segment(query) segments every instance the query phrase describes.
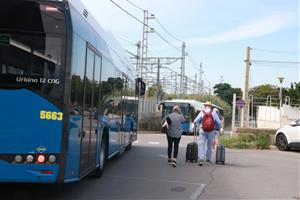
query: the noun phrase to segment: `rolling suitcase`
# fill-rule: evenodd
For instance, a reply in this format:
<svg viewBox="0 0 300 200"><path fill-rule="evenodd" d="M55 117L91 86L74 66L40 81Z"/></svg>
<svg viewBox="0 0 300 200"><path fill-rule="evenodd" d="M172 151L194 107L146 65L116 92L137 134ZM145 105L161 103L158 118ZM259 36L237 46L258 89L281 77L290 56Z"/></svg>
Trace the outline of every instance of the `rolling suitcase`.
<svg viewBox="0 0 300 200"><path fill-rule="evenodd" d="M216 164L223 163L221 164L225 164L225 146L223 144L219 144L218 146L217 144L216 155Z"/></svg>
<svg viewBox="0 0 300 200"><path fill-rule="evenodd" d="M195 128L193 132L194 136L194 141L189 143L188 144L186 150L186 162L197 162L198 158L198 147L196 134L196 130Z"/></svg>

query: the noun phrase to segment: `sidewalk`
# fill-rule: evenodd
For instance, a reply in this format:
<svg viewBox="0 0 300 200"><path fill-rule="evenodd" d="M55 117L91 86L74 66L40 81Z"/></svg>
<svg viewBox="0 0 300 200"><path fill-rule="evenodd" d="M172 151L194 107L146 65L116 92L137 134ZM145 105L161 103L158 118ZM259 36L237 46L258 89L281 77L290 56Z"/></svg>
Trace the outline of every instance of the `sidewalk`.
<svg viewBox="0 0 300 200"><path fill-rule="evenodd" d="M138 131L138 134L165 134L160 132L162 131Z"/></svg>

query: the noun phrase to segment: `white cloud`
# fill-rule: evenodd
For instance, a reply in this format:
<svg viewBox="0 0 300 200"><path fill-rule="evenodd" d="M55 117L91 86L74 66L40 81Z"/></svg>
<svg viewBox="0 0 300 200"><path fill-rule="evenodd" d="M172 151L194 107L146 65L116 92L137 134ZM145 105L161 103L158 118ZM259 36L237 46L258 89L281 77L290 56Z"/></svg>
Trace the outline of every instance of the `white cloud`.
<svg viewBox="0 0 300 200"><path fill-rule="evenodd" d="M214 44L231 42L235 41L239 41L243 40L262 36L279 31L289 26L293 23L293 18L289 15L280 15L272 15L262 19L245 24L236 27L231 30L221 33L207 37L190 38L186 40L188 44L193 46Z"/></svg>

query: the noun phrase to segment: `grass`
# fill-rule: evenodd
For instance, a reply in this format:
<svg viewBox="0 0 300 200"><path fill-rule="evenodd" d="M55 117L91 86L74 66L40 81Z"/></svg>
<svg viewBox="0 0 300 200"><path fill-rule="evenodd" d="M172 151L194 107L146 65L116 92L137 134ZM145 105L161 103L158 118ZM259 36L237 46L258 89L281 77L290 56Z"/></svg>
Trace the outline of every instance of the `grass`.
<svg viewBox="0 0 300 200"><path fill-rule="evenodd" d="M241 135L231 137L227 136L221 136L220 138L220 142L225 145L225 147L229 148L240 149L269 149L270 143L270 138L269 134L263 132L261 133L256 134L258 135L248 134L239 134Z"/></svg>

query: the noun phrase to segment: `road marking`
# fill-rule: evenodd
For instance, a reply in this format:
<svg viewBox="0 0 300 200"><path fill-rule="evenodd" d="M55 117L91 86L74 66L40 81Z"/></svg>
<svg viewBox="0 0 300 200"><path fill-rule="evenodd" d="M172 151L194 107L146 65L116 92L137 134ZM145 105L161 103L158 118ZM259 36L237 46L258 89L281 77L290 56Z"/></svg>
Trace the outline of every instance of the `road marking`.
<svg viewBox="0 0 300 200"><path fill-rule="evenodd" d="M161 142L154 141L149 141L148 144L155 145L161 144L159 143Z"/></svg>
<svg viewBox="0 0 300 200"><path fill-rule="evenodd" d="M198 200L200 196L206 187L206 184L201 184L194 193L193 192L189 199L190 200Z"/></svg>
<svg viewBox="0 0 300 200"><path fill-rule="evenodd" d="M140 143L138 142L140 141L136 140L132 143Z"/></svg>

